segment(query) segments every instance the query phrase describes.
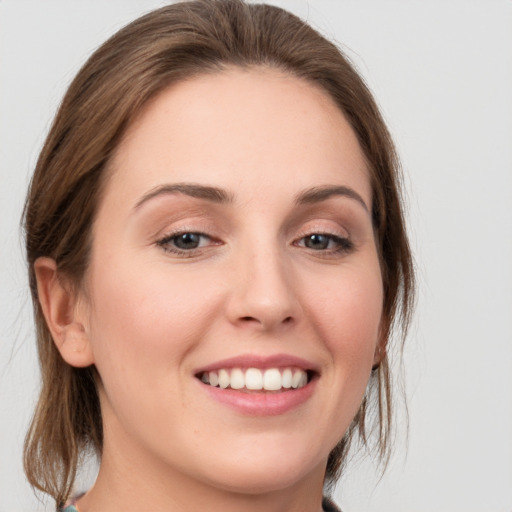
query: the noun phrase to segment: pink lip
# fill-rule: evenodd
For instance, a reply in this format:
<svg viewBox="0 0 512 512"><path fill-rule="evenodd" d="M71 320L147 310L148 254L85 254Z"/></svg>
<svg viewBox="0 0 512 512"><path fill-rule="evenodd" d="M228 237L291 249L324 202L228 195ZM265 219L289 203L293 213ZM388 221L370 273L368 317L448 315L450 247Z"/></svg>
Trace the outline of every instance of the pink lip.
<svg viewBox="0 0 512 512"><path fill-rule="evenodd" d="M206 366L198 368L194 372L195 375L205 372L219 370L219 369L240 368L242 369L253 368L265 369L270 368L295 367L319 373L318 365L299 357L287 354L277 354L269 356L262 356L250 354L246 354L214 362Z"/></svg>
<svg viewBox="0 0 512 512"><path fill-rule="evenodd" d="M287 354L277 354L269 356L248 354L220 360L195 370L194 375L198 378L202 373L222 369L239 368L243 369L252 368L266 369L271 368L296 367L314 373L314 377L304 387L297 389L290 389L277 392L260 391L252 392L214 387L203 383L197 378L197 384L215 400L245 415L260 416L273 416L283 414L305 403L312 395L316 387L319 375L319 369L318 365L299 357Z"/></svg>
<svg viewBox="0 0 512 512"><path fill-rule="evenodd" d="M317 379L313 379L305 386L301 388L277 392L253 392L249 393L231 389L223 389L205 384L197 380L198 385L214 399L219 402L233 409L242 414L254 416L274 416L283 414L299 406L307 401L312 395L316 387Z"/></svg>

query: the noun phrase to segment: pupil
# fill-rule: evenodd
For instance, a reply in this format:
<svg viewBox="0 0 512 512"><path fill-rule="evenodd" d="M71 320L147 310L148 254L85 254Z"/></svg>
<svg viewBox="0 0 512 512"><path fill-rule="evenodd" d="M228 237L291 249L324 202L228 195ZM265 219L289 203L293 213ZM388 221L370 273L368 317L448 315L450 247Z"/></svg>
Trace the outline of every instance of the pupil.
<svg viewBox="0 0 512 512"><path fill-rule="evenodd" d="M176 237L174 242L176 246L181 249L193 249L198 247L200 242L200 235L193 233L185 233Z"/></svg>
<svg viewBox="0 0 512 512"><path fill-rule="evenodd" d="M329 241L329 237L319 234L313 234L306 238L305 244L308 248L317 249L327 249Z"/></svg>

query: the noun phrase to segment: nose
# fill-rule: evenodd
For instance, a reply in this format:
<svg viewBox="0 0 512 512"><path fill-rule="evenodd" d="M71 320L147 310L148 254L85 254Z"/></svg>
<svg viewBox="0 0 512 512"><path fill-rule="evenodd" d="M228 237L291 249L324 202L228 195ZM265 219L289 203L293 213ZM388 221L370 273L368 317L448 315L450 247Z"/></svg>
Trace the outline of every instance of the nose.
<svg viewBox="0 0 512 512"><path fill-rule="evenodd" d="M301 313L301 308L296 288L297 283L293 276L292 268L278 249L263 250L254 247L248 249L245 255L241 256L237 262L231 276L232 286L230 297L227 307L227 313L231 322L240 327L251 328L257 331L274 331L286 328L299 321Z"/></svg>

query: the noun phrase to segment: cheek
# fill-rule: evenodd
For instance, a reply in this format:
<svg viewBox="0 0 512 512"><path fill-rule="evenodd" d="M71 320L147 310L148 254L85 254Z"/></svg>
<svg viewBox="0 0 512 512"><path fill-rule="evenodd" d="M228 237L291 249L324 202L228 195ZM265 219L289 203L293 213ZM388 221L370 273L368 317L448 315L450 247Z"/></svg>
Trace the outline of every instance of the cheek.
<svg viewBox="0 0 512 512"><path fill-rule="evenodd" d="M344 431L359 407L366 388L374 361L374 356L380 337L383 296L382 283L378 264L359 267L346 267L337 280L331 279L324 292L314 303L315 324L332 360L332 371L325 375L329 387L333 390L331 398L334 406L332 422L342 422L340 431ZM340 411L346 411L340 415Z"/></svg>
<svg viewBox="0 0 512 512"><path fill-rule="evenodd" d="M358 271L354 269L346 268L338 280L331 280L325 288L324 294L315 301L316 316L324 320L316 322L323 329L323 335L334 357L339 352L343 352L344 357L365 358L372 357L378 341L382 314L383 294L380 272L370 271Z"/></svg>
<svg viewBox="0 0 512 512"><path fill-rule="evenodd" d="M208 326L216 306L216 288L198 275L194 276L184 272L174 273L170 279L168 269L155 267L144 273L118 265L114 271L103 266L103 272L96 272L91 288L94 292L94 305L90 323L92 341L96 364L101 375L124 382L134 382L133 375L150 382L162 378L171 379L186 353L192 349Z"/></svg>

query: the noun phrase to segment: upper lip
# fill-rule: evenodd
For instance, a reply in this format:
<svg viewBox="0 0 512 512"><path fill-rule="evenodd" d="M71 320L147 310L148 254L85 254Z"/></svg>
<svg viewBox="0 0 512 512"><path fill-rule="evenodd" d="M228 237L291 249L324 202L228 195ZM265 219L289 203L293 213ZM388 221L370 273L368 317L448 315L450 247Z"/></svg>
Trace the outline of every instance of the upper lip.
<svg viewBox="0 0 512 512"><path fill-rule="evenodd" d="M285 367L296 367L308 371L319 373L319 369L318 365L303 358L288 354L277 354L264 356L253 354L244 354L225 359L220 360L196 369L193 374L200 374L206 372L222 369L237 368L254 368L263 369Z"/></svg>

